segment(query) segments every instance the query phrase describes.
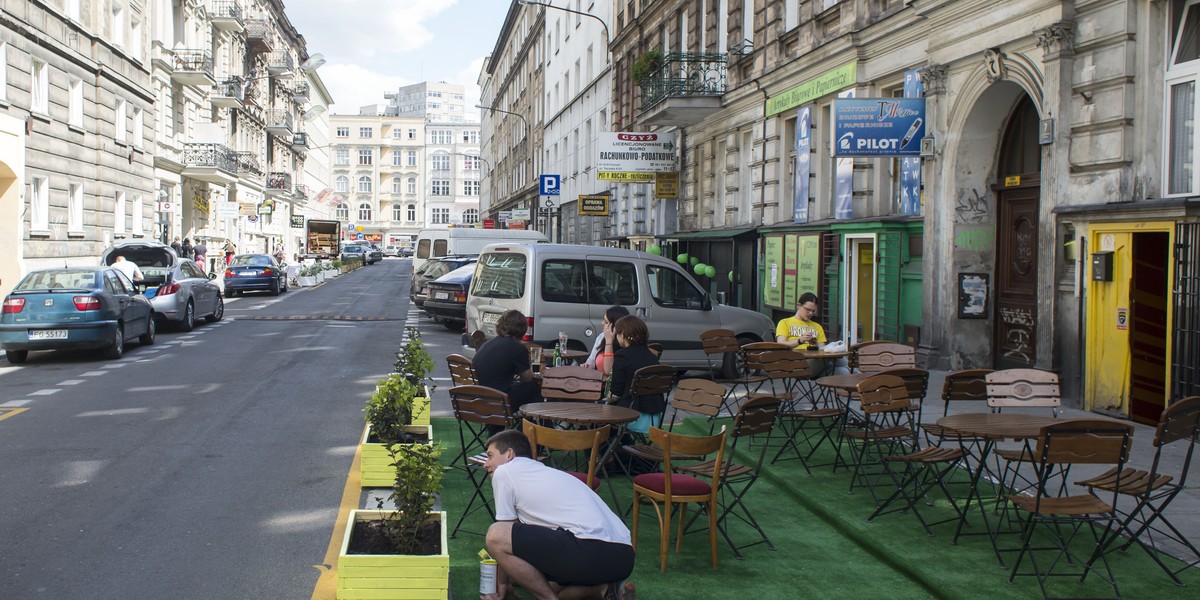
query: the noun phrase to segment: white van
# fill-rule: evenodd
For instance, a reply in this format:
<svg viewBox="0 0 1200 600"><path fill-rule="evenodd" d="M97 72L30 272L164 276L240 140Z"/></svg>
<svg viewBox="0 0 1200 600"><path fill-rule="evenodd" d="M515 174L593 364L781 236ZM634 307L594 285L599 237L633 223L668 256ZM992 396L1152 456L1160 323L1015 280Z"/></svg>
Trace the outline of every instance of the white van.
<svg viewBox="0 0 1200 600"><path fill-rule="evenodd" d="M542 232L530 230L487 229L465 228L430 228L419 231L416 246L416 251L413 258L413 269L417 269L429 259L449 255L478 255L489 244L500 242L527 243L543 243L548 240Z"/></svg>
<svg viewBox="0 0 1200 600"><path fill-rule="evenodd" d="M601 328L605 309L620 304L647 323L651 342L663 345L662 362L681 369L709 369L699 334L713 328L731 329L745 342L773 340L774 323L762 313L716 303L676 262L638 251L595 246L545 244L527 245L492 244L484 249L479 259L468 296L466 314L466 334L482 331L488 338L495 336L495 323L503 312L514 308L525 314L531 327L525 339L549 347L558 340L559 331L567 334L570 349L589 350ZM733 370L731 362L723 366L723 370Z"/></svg>

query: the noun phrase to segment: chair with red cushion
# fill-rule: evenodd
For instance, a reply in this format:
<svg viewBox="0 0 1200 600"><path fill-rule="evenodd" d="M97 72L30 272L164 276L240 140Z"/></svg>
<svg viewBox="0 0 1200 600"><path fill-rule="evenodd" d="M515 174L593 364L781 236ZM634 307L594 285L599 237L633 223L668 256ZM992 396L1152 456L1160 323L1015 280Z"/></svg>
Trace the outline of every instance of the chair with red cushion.
<svg viewBox="0 0 1200 600"><path fill-rule="evenodd" d="M726 431L724 426L718 434L709 436L687 436L652 427L649 432L650 442L662 448L663 456L663 471L639 475L634 480L632 541L636 551L641 503L645 500L654 506L660 524L660 570L665 573L666 569L673 506L680 503L680 524L676 542L676 552L681 548L687 504L695 502L702 505L708 514L710 551L713 568L717 570L718 494L721 478L720 470L724 462ZM708 481L689 475L674 473L672 469L672 454L692 456L707 456L715 454L711 474L706 474Z"/></svg>
<svg viewBox="0 0 1200 600"><path fill-rule="evenodd" d="M526 419L523 422L523 432L530 441L535 456L540 456L540 449L546 449L545 463L558 468L564 457L554 455L552 451L561 451L567 453L589 451L585 472L562 469L586 484L594 491L600 487L600 482L596 475L596 464L603 442L609 439L612 427L608 425L596 429L574 430L563 430L545 427Z"/></svg>

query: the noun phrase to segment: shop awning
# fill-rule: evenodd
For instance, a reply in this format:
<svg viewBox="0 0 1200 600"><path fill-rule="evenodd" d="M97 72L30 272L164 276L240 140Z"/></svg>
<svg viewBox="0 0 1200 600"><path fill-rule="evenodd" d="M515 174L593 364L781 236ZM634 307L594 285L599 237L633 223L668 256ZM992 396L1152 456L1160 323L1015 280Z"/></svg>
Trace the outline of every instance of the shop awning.
<svg viewBox="0 0 1200 600"><path fill-rule="evenodd" d="M758 230L753 227L747 227L745 228L734 228L716 229L688 232L680 232L662 236L664 240L670 241L706 240L721 238L733 238L750 233L754 233Z"/></svg>

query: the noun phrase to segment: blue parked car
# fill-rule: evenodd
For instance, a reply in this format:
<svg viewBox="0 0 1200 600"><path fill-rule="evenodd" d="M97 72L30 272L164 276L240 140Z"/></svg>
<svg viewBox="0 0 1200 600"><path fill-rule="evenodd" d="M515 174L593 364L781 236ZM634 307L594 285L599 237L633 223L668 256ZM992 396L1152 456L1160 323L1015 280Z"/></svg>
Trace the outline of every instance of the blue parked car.
<svg viewBox="0 0 1200 600"><path fill-rule="evenodd" d="M26 361L29 351L71 349L103 349L107 358L117 359L124 355L126 340L137 337L143 345L154 344L156 332L154 315L150 301L136 292L133 283L120 271L112 267L47 269L29 272L4 300L0 312L0 347L5 350L10 363L19 364Z"/></svg>
<svg viewBox="0 0 1200 600"><path fill-rule="evenodd" d="M230 263L226 268L224 281L226 297L232 297L246 291L269 291L273 296L287 291L286 264L277 263L272 256L264 254L241 254L233 257Z"/></svg>

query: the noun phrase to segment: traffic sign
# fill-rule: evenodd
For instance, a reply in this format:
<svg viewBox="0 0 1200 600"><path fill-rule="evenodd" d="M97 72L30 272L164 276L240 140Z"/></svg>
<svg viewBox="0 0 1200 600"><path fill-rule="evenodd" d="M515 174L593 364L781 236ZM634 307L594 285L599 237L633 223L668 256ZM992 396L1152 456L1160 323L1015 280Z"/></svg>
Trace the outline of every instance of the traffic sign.
<svg viewBox="0 0 1200 600"><path fill-rule="evenodd" d="M544 174L539 176L539 195L548 196L555 196L560 195L561 185L561 175L546 175Z"/></svg>
<svg viewBox="0 0 1200 600"><path fill-rule="evenodd" d="M483 229L495 229L495 219L483 219Z"/></svg>

